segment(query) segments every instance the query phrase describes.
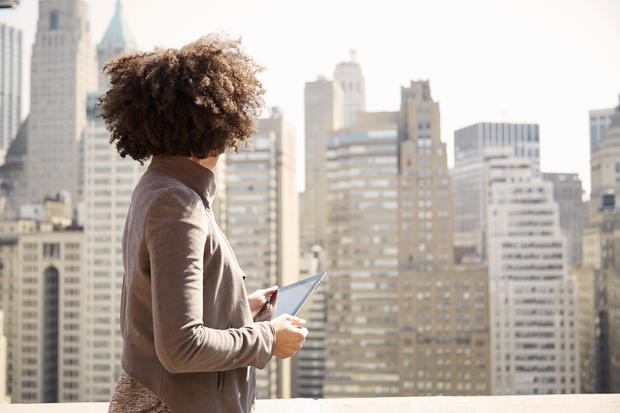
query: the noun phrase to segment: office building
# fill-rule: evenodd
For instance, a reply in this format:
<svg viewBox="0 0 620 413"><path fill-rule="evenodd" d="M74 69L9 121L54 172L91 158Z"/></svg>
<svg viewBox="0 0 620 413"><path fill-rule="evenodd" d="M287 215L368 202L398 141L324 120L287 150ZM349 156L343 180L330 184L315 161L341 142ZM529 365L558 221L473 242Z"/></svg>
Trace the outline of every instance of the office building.
<svg viewBox="0 0 620 413"><path fill-rule="evenodd" d="M31 70L31 110L29 115L27 169L28 201L40 202L48 195L53 195L63 190L69 190L73 203L82 200L82 139L86 124L86 100L88 92L97 90L97 68L96 57L89 33L88 6L83 0L50 0L39 2L39 17L35 42L32 49Z"/></svg>
<svg viewBox="0 0 620 413"><path fill-rule="evenodd" d="M0 88L2 92L0 95L0 164L4 163L4 157L9 148L10 143L16 136L22 120L22 62L23 48L22 31L3 23L0 23Z"/></svg>
<svg viewBox="0 0 620 413"><path fill-rule="evenodd" d="M31 233L37 230L37 226L35 222L27 220L15 220L13 221L0 221L0 309L4 315L2 328L7 341L6 365L7 385L7 394L15 400L15 391L17 378L15 369L17 360L16 350L20 345L20 338L17 328L17 315L19 300L19 284L20 264L18 250L19 235Z"/></svg>
<svg viewBox="0 0 620 413"><path fill-rule="evenodd" d="M588 223L588 206L583 200L583 194L584 192L581 181L577 173L543 173L543 180L553 183L553 200L558 204L560 217L560 227L567 237L567 260L569 267L578 264L581 260L582 253L581 248L582 232Z"/></svg>
<svg viewBox="0 0 620 413"><path fill-rule="evenodd" d="M109 401L116 382L121 373L122 342L119 317L124 272L122 258L122 243L124 227L133 189L146 169L147 163L143 166L129 157L122 158L109 140L110 136L103 119L99 117L98 97L108 86L107 75L100 73L99 84L101 88L98 93L89 94L86 107L87 123L83 141L84 149L84 191L85 220L84 235L86 246L84 276L81 288L84 296L81 322L84 328L81 337L81 376L82 384L80 397L81 401ZM117 1L115 13L97 48L99 58L106 61L133 49L134 43L124 18L121 0Z"/></svg>
<svg viewBox="0 0 620 413"><path fill-rule="evenodd" d="M566 250L566 239L560 230L558 205L553 200L553 186L531 172L531 160L508 155L489 161L487 174L489 187L487 207L491 342L492 395L525 394L577 393L579 389L579 376L577 326L577 292L575 282L569 277Z"/></svg>
<svg viewBox="0 0 620 413"><path fill-rule="evenodd" d="M14 346L12 400L17 403L41 403L74 402L79 400L81 381L79 364L80 346L80 285L83 269L84 238L81 228L70 228L54 230L52 224L41 223L37 231L20 235L18 243L17 296L17 322L16 335L18 345Z"/></svg>
<svg viewBox="0 0 620 413"><path fill-rule="evenodd" d="M616 108L609 108L596 110L592 110L589 112L590 138L590 152L591 154L599 148L599 143L605 136L606 132L610 125Z"/></svg>
<svg viewBox="0 0 620 413"><path fill-rule="evenodd" d="M583 232L583 256L581 265L573 271L579 283L579 324L581 379L581 391L589 393L620 393L620 256L617 252L620 244L620 213L617 206L618 189L620 180L620 153L616 147L620 142L620 105L614 113L610 126L591 155L592 192L589 225Z"/></svg>
<svg viewBox="0 0 620 413"><path fill-rule="evenodd" d="M603 138L598 141L597 148L592 152L590 157L591 175L591 190L590 215L596 214L597 211L604 207L600 202L605 198L602 196L610 191L616 194L620 194L620 145L617 143L620 142L620 102L615 111Z"/></svg>
<svg viewBox="0 0 620 413"><path fill-rule="evenodd" d="M226 235L236 255L238 263L247 276L245 281L248 292L274 285L283 286L297 281L299 273L299 237L298 198L295 186L296 153L294 131L278 108L272 108L270 117L258 120L258 132L252 138L253 152L241 148L239 153L228 153L226 161L226 198L225 209ZM291 369L290 360L272 360L264 370L257 370L257 398L285 398L291 396Z"/></svg>
<svg viewBox="0 0 620 413"><path fill-rule="evenodd" d="M350 126L355 123L356 113L366 111L365 96L365 82L360 65L357 61L356 50L350 50L350 57L348 61L338 63L335 68L334 73L334 82L340 85L343 95L343 126Z"/></svg>
<svg viewBox="0 0 620 413"><path fill-rule="evenodd" d="M398 112L358 113L356 124L341 130L329 137L327 155L328 223L328 266L330 271L326 336L325 397L396 396L400 392L398 357L398 314L399 241L398 196Z"/></svg>
<svg viewBox="0 0 620 413"><path fill-rule="evenodd" d="M488 271L486 267L458 267L448 271L414 272L406 273L406 277L401 276L400 313L400 335L399 358L400 396L465 395L491 395L489 319Z"/></svg>
<svg viewBox="0 0 620 413"><path fill-rule="evenodd" d="M328 263L330 271L326 341L327 351L324 397L348 397L444 394L489 394L488 315L485 268L453 269L451 187L447 167L445 144L440 140L439 104L431 98L429 81L416 81L401 89L401 110L397 112L358 113L355 125L335 132L328 140L328 200L329 226Z"/></svg>
<svg viewBox="0 0 620 413"><path fill-rule="evenodd" d="M305 135L305 177L304 208L305 214L304 227L301 231L305 238L301 240L301 247L305 250L316 244L326 247L326 234L327 218L325 209L327 192L326 187L326 160L327 136L334 130L341 128L343 124L343 92L338 84L323 77L319 76L316 81L306 82L304 91Z"/></svg>
<svg viewBox="0 0 620 413"><path fill-rule="evenodd" d="M401 87L401 109L400 113L398 166L399 170L399 216L400 244L399 253L401 266L416 271L446 271L453 266L453 216L451 180L448 174L446 145L441 140L439 103L432 99L429 81L412 81L409 87Z"/></svg>
<svg viewBox="0 0 620 413"><path fill-rule="evenodd" d="M538 124L490 123L486 122L472 125L455 131L454 138L455 155L454 166L451 172L454 195L454 241L456 262L485 263L487 258L486 235L486 185L484 177L484 155L487 148L502 147L506 146L511 148L514 155L530 160L533 175L538 175L540 171L539 128Z"/></svg>

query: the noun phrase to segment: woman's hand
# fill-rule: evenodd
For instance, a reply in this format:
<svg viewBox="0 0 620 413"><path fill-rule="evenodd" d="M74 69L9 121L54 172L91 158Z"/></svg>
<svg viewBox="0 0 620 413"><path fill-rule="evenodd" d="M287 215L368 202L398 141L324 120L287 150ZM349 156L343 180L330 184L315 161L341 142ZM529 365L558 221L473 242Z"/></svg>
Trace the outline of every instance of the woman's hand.
<svg viewBox="0 0 620 413"><path fill-rule="evenodd" d="M309 331L303 326L305 324L305 320L286 314L284 314L269 322L273 325L276 332L276 338L274 351L274 355L282 360L293 356L302 346Z"/></svg>
<svg viewBox="0 0 620 413"><path fill-rule="evenodd" d="M260 289L247 296L254 322L263 321L270 321L275 312L278 290L278 286L273 286L266 289Z"/></svg>

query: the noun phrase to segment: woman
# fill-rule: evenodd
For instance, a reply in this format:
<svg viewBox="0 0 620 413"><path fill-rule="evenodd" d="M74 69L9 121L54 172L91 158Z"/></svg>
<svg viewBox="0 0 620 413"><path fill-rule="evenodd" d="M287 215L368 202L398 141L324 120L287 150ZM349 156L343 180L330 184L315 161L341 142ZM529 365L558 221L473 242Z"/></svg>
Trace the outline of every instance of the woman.
<svg viewBox="0 0 620 413"><path fill-rule="evenodd" d="M152 161L134 191L126 222L123 243L124 276L121 305L121 330L123 338L122 371L110 405L110 412L246 412L255 409L255 367L263 368L272 357L289 358L300 348L307 334L301 319L286 315L270 321L274 309L277 286L246 295L243 273L226 238L217 225L211 207L217 189L213 169L227 146L235 150L255 132L255 119L262 107L264 90L256 75L261 69L241 50L240 43L218 36L208 36L179 49L160 49L147 53L135 53L119 57L106 64L104 69L110 77L111 88L101 99L102 115L120 154L142 162L152 157ZM274 304L266 302L272 295Z"/></svg>

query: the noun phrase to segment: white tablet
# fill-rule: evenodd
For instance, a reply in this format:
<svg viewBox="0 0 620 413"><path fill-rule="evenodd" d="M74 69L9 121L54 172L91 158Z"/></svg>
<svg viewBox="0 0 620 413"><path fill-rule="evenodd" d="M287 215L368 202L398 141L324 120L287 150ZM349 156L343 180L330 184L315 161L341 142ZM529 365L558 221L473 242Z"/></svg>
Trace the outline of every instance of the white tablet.
<svg viewBox="0 0 620 413"><path fill-rule="evenodd" d="M276 303L276 310L273 319L283 314L289 314L295 316L299 313L300 310L315 290L326 275L326 271L289 285L279 288Z"/></svg>

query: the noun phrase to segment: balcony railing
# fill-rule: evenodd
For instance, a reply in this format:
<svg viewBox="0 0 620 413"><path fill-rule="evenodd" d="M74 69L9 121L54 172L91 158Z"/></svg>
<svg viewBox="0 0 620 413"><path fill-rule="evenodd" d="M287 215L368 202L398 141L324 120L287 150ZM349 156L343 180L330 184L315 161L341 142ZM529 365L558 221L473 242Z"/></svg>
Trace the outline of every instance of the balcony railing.
<svg viewBox="0 0 620 413"><path fill-rule="evenodd" d="M294 399L258 400L256 413L290 412L301 413L358 413L395 412L400 413L413 412L436 413L486 413L490 412L511 413L552 413L556 412L565 413L620 413L620 394L577 394L573 395L484 396L448 396L426 397L370 398L340 399ZM109 403L70 403L68 404L22 404L0 405L0 413L107 413Z"/></svg>

